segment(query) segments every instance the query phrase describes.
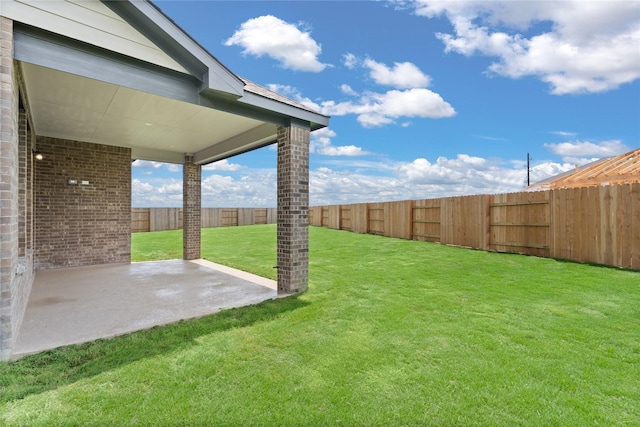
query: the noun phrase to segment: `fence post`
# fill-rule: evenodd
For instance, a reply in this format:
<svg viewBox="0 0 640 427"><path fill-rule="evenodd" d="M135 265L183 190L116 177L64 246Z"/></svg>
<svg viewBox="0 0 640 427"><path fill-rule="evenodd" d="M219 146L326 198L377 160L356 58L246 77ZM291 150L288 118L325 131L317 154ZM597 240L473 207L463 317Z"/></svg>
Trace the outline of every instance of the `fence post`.
<svg viewBox="0 0 640 427"><path fill-rule="evenodd" d="M485 222L484 226L485 230L483 246L483 249L489 251L490 247L492 231L491 226L491 205L493 202L493 195L487 195L484 197L485 211Z"/></svg>
<svg viewBox="0 0 640 427"><path fill-rule="evenodd" d="M409 240L414 240L414 220L415 216L414 214L415 200L410 200L409 203L409 221L408 223L409 231L407 235L409 236Z"/></svg>
<svg viewBox="0 0 640 427"><path fill-rule="evenodd" d="M549 199L549 236L548 234L549 256L550 258L554 258L556 253L555 236L555 219L554 215L555 207L555 195L556 189L548 189Z"/></svg>
<svg viewBox="0 0 640 427"><path fill-rule="evenodd" d="M365 228L366 234L370 234L370 210L370 205L371 204L367 203L365 205Z"/></svg>

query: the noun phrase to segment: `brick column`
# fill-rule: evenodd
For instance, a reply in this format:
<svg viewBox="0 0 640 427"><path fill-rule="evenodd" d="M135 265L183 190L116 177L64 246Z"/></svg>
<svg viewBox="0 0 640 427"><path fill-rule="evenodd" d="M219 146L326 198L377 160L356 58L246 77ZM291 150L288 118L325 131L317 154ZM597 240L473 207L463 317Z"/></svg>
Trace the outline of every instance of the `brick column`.
<svg viewBox="0 0 640 427"><path fill-rule="evenodd" d="M278 127L277 132L278 158L277 177L277 254L278 276L278 293L286 294L304 292L308 286L308 226L309 192L309 150L310 132L308 124L293 124L288 127Z"/></svg>
<svg viewBox="0 0 640 427"><path fill-rule="evenodd" d="M13 21L0 16L0 360L6 360L10 355L19 321L14 317L15 305L14 297L15 289L14 279L17 273L19 238L18 228L19 214L18 196L19 192L18 173L19 164L18 85L13 62Z"/></svg>
<svg viewBox="0 0 640 427"><path fill-rule="evenodd" d="M183 259L188 260L199 259L201 255L201 165L193 163L193 155L185 155L185 162L183 166Z"/></svg>

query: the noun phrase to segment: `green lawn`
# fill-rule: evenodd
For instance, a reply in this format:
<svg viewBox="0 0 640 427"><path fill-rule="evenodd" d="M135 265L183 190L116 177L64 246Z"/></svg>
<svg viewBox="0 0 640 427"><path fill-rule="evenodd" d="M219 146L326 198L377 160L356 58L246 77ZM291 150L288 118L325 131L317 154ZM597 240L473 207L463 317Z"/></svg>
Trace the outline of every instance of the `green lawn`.
<svg viewBox="0 0 640 427"><path fill-rule="evenodd" d="M640 273L517 255L499 254L311 227L310 236L310 289L301 295L113 339L52 351L0 366L0 425L90 425L363 426L426 425L447 426L640 426ZM252 226L203 230L203 257L275 279L275 226ZM133 253L136 260L181 257L181 232L159 232L133 235Z"/></svg>

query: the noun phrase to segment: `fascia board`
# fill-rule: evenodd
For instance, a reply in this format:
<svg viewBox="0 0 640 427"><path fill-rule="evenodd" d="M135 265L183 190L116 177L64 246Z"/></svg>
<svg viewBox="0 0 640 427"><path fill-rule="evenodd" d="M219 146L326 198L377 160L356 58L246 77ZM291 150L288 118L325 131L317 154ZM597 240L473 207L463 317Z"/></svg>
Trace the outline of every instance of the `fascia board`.
<svg viewBox="0 0 640 427"><path fill-rule="evenodd" d="M191 76L121 55L81 42L18 23L14 29L14 56L17 60L130 88L191 103L197 104L200 98L197 87L197 81Z"/></svg>
<svg viewBox="0 0 640 427"><path fill-rule="evenodd" d="M255 94L245 91L243 97L238 100L239 103L243 103L252 107L274 112L280 115L301 120L302 121L312 123L311 130L316 130L328 126L330 117L322 114L290 105Z"/></svg>
<svg viewBox="0 0 640 427"><path fill-rule="evenodd" d="M283 126L287 126L296 121L308 123L312 131L328 126L329 117L316 113L284 104L276 101L272 101L245 91L245 96L239 100L221 97L214 92L211 91L201 94L200 105L272 124Z"/></svg>

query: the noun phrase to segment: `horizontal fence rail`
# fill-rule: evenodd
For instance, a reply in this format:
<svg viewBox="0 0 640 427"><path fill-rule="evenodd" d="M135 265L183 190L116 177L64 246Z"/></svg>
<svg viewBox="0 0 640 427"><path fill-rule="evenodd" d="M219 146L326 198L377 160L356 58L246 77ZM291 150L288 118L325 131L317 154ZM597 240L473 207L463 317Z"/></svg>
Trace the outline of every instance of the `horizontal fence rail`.
<svg viewBox="0 0 640 427"><path fill-rule="evenodd" d="M276 208L202 208L201 217L202 228L263 224L274 224L276 221ZM132 208L132 232L144 232L182 229L183 225L182 208Z"/></svg>
<svg viewBox="0 0 640 427"><path fill-rule="evenodd" d="M425 241L492 251L517 253L640 270L640 184L615 185L493 195L482 195L394 202L353 204L309 207L309 221L311 225L384 236Z"/></svg>

